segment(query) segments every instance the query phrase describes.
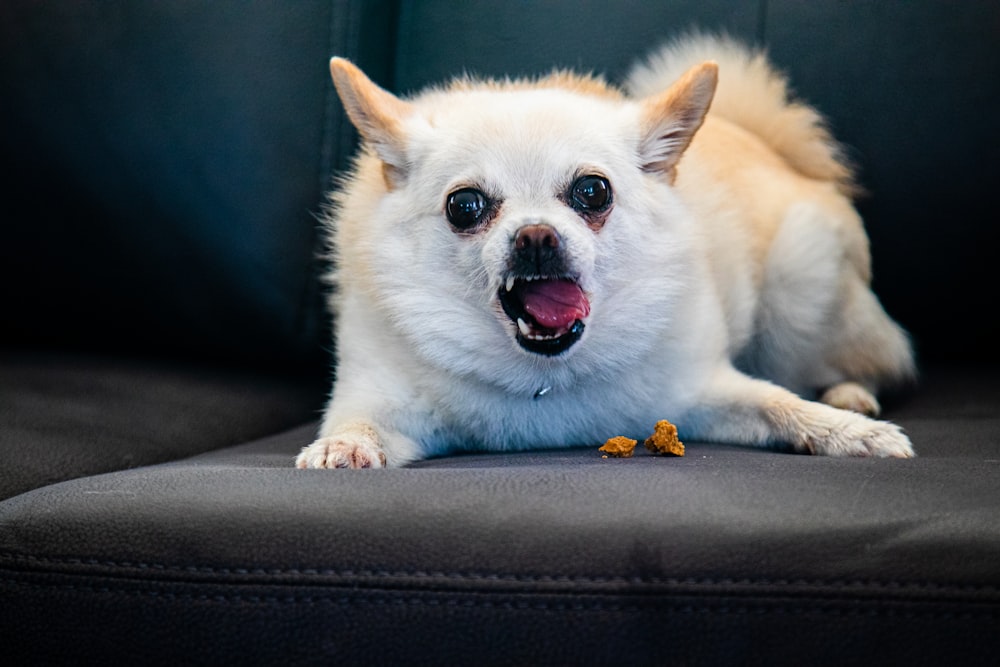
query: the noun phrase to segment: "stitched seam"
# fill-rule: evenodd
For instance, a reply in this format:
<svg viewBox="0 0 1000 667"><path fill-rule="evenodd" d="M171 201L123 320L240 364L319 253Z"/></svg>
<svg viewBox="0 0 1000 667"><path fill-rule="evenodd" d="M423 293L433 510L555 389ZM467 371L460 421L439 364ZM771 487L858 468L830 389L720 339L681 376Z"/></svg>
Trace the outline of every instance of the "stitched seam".
<svg viewBox="0 0 1000 667"><path fill-rule="evenodd" d="M363 16L363 10L357 1L346 2L346 12L349 16L345 25L343 34L345 50L353 60L358 61L360 54L361 24ZM346 113L338 116L338 128L339 132L338 143L342 148L340 152L343 157L355 153L358 149L360 139L356 133L353 124L346 121ZM341 102L330 84L334 111Z"/></svg>
<svg viewBox="0 0 1000 667"><path fill-rule="evenodd" d="M324 77L325 88L317 170L317 183L321 206L331 188L334 171L337 166L337 147L342 145L343 121L338 112L338 100L336 92L329 77ZM324 271L320 258L313 252L313 260L305 263L302 275L302 284L294 317L295 333L303 340L312 333L311 329L316 328L322 335L326 330L321 319L317 325L315 310L321 281L318 276ZM327 30L327 57L333 56L338 37L345 31L345 25L334 1L328 3L330 13ZM321 220L322 214L313 213L314 221L310 234L310 247L314 249L324 236Z"/></svg>
<svg viewBox="0 0 1000 667"><path fill-rule="evenodd" d="M90 559L41 557L21 554L0 554L1 559L45 565L80 566L95 566L119 569L144 570L169 573L255 576L280 576L405 579L437 579L463 581L488 581L526 583L647 584L721 586L761 586L778 587L797 586L831 588L912 591L974 592L991 593L998 591L998 586L974 584L960 585L913 581L842 579L756 578L666 577L635 577L615 576L507 574L472 572L456 572L417 570L331 569L307 568L223 568L207 566L184 566L137 562Z"/></svg>
<svg viewBox="0 0 1000 667"><path fill-rule="evenodd" d="M971 610L909 609L895 609L880 603L862 608L854 601L843 606L821 603L816 605L760 604L661 604L650 598L646 604L626 604L600 601L586 602L545 602L521 600L486 600L479 598L410 597L385 595L371 597L363 594L327 596L319 595L259 595L237 594L218 595L177 593L123 588L28 583L0 578L0 584L35 589L55 589L91 594L100 594L188 602L211 602L227 604L290 604L351 606L356 605L411 607L476 608L498 609L516 611L598 611L643 612L654 606L656 611L689 615L697 614L714 615L831 615L843 617L883 617L949 619L996 619L1000 614L994 609Z"/></svg>
<svg viewBox="0 0 1000 667"><path fill-rule="evenodd" d="M338 113L336 92L329 78L324 76L325 88L323 134L320 145L320 153L318 181L321 193L328 191L331 185L331 178L335 165L335 149L341 136L341 119ZM328 32L327 57L335 56L335 47L339 38L346 30L335 2L329 2L330 14Z"/></svg>

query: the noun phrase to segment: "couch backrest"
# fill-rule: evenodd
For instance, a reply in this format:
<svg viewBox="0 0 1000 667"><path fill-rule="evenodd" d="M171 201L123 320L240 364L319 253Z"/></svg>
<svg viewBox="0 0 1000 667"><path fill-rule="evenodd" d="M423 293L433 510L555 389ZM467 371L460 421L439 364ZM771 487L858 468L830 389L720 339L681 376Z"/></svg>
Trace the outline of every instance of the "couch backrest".
<svg viewBox="0 0 1000 667"><path fill-rule="evenodd" d="M0 4L0 154L2 159L4 212L0 237L0 342L175 355L202 355L233 362L286 365L322 360L324 321L320 295L316 216L334 170L344 167L356 138L341 114L326 66L331 52L346 53L377 74L389 71L391 52L367 47L391 41L395 15L372 2L247 3L243 2L85 3L69 0L40 3L14 0Z"/></svg>
<svg viewBox="0 0 1000 667"><path fill-rule="evenodd" d="M993 160L1000 138L996 116L1000 106L1000 3L987 1L882 3L800 2L519 2L467 1L238 3L90 3L9 1L0 5L0 155L5 210L0 227L0 342L202 355L253 364L314 365L330 349L320 295L316 216L332 174L344 167L356 141L330 85L326 60L334 54L350 56L386 87L405 92L465 71L488 75L533 74L558 66L598 71L618 81L635 58L688 27L722 30L767 47L798 93L823 111L861 169L861 180L871 193L859 203L872 239L877 291L890 312L914 333L923 359L999 359L997 318L983 315L997 299L991 261L1000 237L989 197L996 183Z"/></svg>

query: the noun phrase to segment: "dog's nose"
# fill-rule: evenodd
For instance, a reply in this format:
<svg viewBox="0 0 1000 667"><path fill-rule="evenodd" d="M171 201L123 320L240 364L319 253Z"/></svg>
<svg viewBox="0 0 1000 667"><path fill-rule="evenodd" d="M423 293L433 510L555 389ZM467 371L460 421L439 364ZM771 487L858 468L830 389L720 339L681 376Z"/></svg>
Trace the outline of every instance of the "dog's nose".
<svg viewBox="0 0 1000 667"><path fill-rule="evenodd" d="M560 235L552 226L542 223L532 223L521 227L514 236L511 263L511 269L516 273L524 275L560 275L566 272Z"/></svg>
<svg viewBox="0 0 1000 667"><path fill-rule="evenodd" d="M560 244L559 236L555 229L549 225L545 224L530 224L519 229L515 237L514 244L516 250L521 251L527 251L532 250L536 252L542 251L546 249L550 250L554 250L558 248Z"/></svg>

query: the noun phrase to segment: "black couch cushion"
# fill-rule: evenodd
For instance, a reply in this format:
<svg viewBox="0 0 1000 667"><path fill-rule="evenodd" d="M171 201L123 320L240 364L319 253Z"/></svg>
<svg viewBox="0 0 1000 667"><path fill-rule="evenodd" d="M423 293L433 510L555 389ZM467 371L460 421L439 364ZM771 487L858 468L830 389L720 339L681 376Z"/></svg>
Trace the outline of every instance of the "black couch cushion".
<svg viewBox="0 0 1000 667"><path fill-rule="evenodd" d="M509 455L470 455L426 461L399 470L297 471L288 464L316 429L313 423L277 436L172 463L67 482L31 492L0 504L0 596L17 595L20 611L7 622L7 652L47 659L213 662L196 652L207 646L228 661L381 664L663 664L675 660L714 664L848 664L852 662L903 664L986 664L1000 648L1000 484L998 373L933 373L922 391L888 415L907 430L921 455L914 460L834 459L689 442L685 458L602 459L594 448ZM44 643L48 623L72 628L75 635Z"/></svg>
<svg viewBox="0 0 1000 667"><path fill-rule="evenodd" d="M308 378L171 362L6 350L0 356L0 500L31 489L67 479L174 460L268 435L313 418L322 407L325 388Z"/></svg>

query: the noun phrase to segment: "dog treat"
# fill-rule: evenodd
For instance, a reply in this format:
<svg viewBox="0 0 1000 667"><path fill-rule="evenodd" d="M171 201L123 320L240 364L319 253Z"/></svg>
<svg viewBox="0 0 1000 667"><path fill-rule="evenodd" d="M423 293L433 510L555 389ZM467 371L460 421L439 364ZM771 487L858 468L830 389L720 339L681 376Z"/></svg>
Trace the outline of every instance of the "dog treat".
<svg viewBox="0 0 1000 667"><path fill-rule="evenodd" d="M612 457L617 458L628 458L633 456L637 441L623 436L618 436L608 439L598 450L605 453L604 458Z"/></svg>
<svg viewBox="0 0 1000 667"><path fill-rule="evenodd" d="M683 443L678 438L676 426L666 420L661 420L656 423L653 435L646 439L644 444L647 449L654 453L675 456L684 456L685 450Z"/></svg>

